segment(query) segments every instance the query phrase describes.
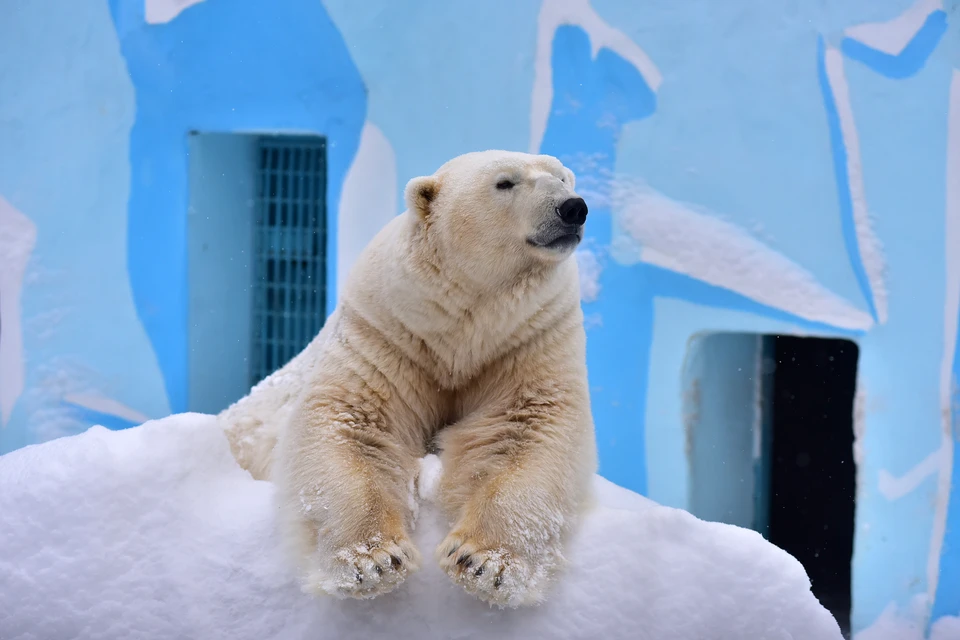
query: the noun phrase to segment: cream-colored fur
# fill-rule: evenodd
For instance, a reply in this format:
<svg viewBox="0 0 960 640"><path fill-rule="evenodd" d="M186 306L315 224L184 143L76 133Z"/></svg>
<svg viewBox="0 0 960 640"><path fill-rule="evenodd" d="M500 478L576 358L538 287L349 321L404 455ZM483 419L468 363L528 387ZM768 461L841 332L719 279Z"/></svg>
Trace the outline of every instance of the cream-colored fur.
<svg viewBox="0 0 960 640"><path fill-rule="evenodd" d="M220 416L239 462L257 478L268 478L274 454L282 533L290 542L306 591L367 598L392 590L423 561L408 537L417 513L413 493L419 457L436 448L444 464L439 499L453 526L435 556L453 580L489 603L514 606L539 602L563 561L563 544L586 502L596 460L585 360L585 342L573 245L548 250L530 241L551 235L559 204L574 195L574 175L553 157L490 150L456 157L430 176L413 179L406 187L407 211L386 226L359 257L335 313L304 352Z"/></svg>

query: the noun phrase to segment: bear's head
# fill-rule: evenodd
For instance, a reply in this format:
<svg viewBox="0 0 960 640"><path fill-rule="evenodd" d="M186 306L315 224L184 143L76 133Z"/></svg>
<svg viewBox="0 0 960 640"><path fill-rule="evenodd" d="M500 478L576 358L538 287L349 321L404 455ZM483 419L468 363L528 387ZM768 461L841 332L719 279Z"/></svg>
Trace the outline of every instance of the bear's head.
<svg viewBox="0 0 960 640"><path fill-rule="evenodd" d="M405 187L405 200L414 221L443 256L453 256L465 273L489 282L491 277L514 277L526 270L557 265L568 258L583 238L583 227L588 211L586 202L574 192L575 176L553 156L501 151L484 151L464 154L445 163L434 175L414 178Z"/></svg>

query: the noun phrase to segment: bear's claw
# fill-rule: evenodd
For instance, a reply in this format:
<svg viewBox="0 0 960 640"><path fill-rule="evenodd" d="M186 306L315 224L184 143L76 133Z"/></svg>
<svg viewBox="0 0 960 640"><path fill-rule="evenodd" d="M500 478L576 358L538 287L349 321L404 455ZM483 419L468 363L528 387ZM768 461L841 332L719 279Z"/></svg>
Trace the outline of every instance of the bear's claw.
<svg viewBox="0 0 960 640"><path fill-rule="evenodd" d="M408 540L393 540L385 542L375 539L364 543L342 548L334 555L331 575L323 579L309 580L304 590L315 592L321 591L333 595L364 599L372 598L392 591L401 584L406 577L419 568L419 555L413 544Z"/></svg>
<svg viewBox="0 0 960 640"><path fill-rule="evenodd" d="M441 568L447 573L454 582L462 586L466 591L491 604L515 607L527 600L527 583L532 574L528 565L519 556L504 549L483 548L458 536L451 535L438 549L437 553Z"/></svg>

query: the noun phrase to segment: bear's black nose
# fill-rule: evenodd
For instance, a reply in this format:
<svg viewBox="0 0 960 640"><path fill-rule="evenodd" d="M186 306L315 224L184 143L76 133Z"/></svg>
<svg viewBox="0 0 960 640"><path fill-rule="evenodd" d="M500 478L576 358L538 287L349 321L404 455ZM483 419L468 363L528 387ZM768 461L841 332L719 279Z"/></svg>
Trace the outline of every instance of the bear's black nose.
<svg viewBox="0 0 960 640"><path fill-rule="evenodd" d="M584 200L578 196L564 201L556 210L557 214L565 224L574 225L581 225L585 222L588 212L588 208Z"/></svg>

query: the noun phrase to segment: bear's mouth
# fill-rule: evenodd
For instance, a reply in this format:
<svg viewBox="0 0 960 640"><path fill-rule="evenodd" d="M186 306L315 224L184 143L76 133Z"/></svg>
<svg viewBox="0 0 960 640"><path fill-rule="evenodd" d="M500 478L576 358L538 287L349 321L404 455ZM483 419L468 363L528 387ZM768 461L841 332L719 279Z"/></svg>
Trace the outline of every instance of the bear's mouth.
<svg viewBox="0 0 960 640"><path fill-rule="evenodd" d="M563 249L578 245L581 239L579 233L568 233L570 234L565 234L545 244L544 247L552 249Z"/></svg>
<svg viewBox="0 0 960 640"><path fill-rule="evenodd" d="M528 244L540 248L559 251L566 250L576 247L582 239L583 232L582 227L559 229L552 233L548 236L544 237L545 234L527 239Z"/></svg>

